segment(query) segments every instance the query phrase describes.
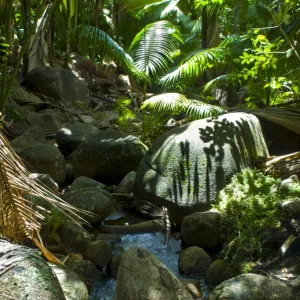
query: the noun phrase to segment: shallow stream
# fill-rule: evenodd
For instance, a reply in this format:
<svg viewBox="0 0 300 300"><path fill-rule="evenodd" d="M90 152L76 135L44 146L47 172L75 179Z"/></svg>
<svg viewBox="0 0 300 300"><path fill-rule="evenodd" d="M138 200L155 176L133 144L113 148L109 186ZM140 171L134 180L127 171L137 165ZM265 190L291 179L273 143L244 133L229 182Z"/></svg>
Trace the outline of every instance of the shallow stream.
<svg viewBox="0 0 300 300"><path fill-rule="evenodd" d="M146 249L153 254L177 277L184 277L178 270L178 262L179 254L181 250L181 241L170 238L167 248L165 245L165 237L164 233L158 232L156 233L140 234L130 235L126 235L122 236L122 242L119 244L126 250L132 247L140 246ZM89 300L114 300L114 293L116 282L114 278L108 277L100 283L94 285L93 291L90 295ZM192 277L195 278L200 279L201 289L203 296L204 297L200 298L202 300L207 299L208 295L209 287L204 283L204 279L199 277Z"/></svg>

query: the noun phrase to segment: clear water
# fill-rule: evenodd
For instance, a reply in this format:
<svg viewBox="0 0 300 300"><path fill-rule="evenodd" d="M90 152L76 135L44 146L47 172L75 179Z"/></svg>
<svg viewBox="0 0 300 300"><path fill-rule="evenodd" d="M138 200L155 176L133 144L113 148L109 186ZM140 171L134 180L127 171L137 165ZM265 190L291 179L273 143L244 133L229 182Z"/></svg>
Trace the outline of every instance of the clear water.
<svg viewBox="0 0 300 300"><path fill-rule="evenodd" d="M167 248L165 245L165 237L164 233L151 233L147 234L126 235L122 236L122 241L120 245L126 250L130 248L138 246L142 247L146 249L157 257L175 276L180 277L184 276L178 272L178 261L179 253L181 250L181 242L171 238L170 239ZM105 280L94 285L94 289L89 298L91 300L113 300L116 283L115 279L111 278L106 278ZM207 299L208 287L204 284L204 280L200 278L201 289L203 296L201 300Z"/></svg>

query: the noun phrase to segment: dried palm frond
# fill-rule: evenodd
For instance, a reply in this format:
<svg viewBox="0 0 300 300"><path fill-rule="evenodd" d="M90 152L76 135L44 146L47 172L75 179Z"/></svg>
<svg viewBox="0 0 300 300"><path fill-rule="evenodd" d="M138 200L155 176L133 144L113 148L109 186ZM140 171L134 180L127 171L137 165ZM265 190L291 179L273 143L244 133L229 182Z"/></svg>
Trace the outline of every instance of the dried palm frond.
<svg viewBox="0 0 300 300"><path fill-rule="evenodd" d="M30 174L26 169L20 159L15 153L2 133L0 131L0 237L19 242L27 238L32 240L43 253L48 260L58 263L59 261L48 251L44 247L40 238L39 233L41 226L40 222L45 217L34 208L32 202L24 197L24 195L32 195L42 198L64 213L68 217L75 221L87 222L77 214L86 214L85 211L75 208L62 200L45 188L34 179L29 176Z"/></svg>
<svg viewBox="0 0 300 300"><path fill-rule="evenodd" d="M268 120L279 125L299 134L300 134L300 109L298 108L287 108L269 107L267 108L260 109L246 110L245 112L249 113L254 115Z"/></svg>

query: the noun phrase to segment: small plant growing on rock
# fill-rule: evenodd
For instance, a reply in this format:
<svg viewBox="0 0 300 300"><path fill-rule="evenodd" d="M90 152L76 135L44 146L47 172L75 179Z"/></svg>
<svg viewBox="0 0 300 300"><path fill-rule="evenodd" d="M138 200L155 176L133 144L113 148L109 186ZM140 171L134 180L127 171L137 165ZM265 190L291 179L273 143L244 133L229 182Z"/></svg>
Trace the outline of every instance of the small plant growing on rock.
<svg viewBox="0 0 300 300"><path fill-rule="evenodd" d="M260 240L260 235L265 228L279 228L283 217L280 207L281 202L288 199L293 196L299 191L300 185L295 183L292 189L286 190L278 191L277 187L280 180L264 174L256 170L245 169L233 177L231 182L220 192L218 196L216 208L221 212L223 233L225 241L229 248L232 243L238 243L238 247L233 252L247 251L250 259L257 259L261 256L262 248ZM242 271L249 270L249 266Z"/></svg>

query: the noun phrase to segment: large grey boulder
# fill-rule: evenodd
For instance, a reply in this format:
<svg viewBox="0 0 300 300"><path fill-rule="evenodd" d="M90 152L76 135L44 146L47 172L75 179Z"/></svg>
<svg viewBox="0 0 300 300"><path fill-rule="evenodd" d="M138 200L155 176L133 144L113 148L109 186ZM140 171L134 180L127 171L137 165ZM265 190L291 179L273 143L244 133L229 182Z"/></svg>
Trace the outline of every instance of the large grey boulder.
<svg viewBox="0 0 300 300"><path fill-rule="evenodd" d="M65 162L64 157L61 153L58 148L52 145L44 144L37 144L25 149L19 153L20 157L26 161L29 166L30 171L40 173L49 174L57 183L62 184L65 180L67 175Z"/></svg>
<svg viewBox="0 0 300 300"><path fill-rule="evenodd" d="M135 184L135 194L140 197L154 204L167 207L176 223L180 223L182 217L193 212L207 210L215 199L217 194L230 180L233 175L244 167L252 166L258 156L267 156L268 152L258 119L253 115L242 113L231 113L216 117L195 121L171 130L157 139L146 153L137 170L137 178Z"/></svg>
<svg viewBox="0 0 300 300"><path fill-rule="evenodd" d="M148 300L175 300L179 299L186 300L192 300L193 298L182 285L176 277L153 255L143 248L136 247L128 250L123 254L118 271L114 300L135 300L139 299Z"/></svg>
<svg viewBox="0 0 300 300"><path fill-rule="evenodd" d="M52 98L58 100L74 103L77 101L86 102L88 101L88 89L87 84L77 78L71 71L65 69L59 68L43 67L39 67L32 70L25 79L22 84L24 85L33 91L38 93Z"/></svg>
<svg viewBox="0 0 300 300"><path fill-rule="evenodd" d="M64 294L58 280L53 274L51 269L44 260L33 255L27 254L30 250L23 247L24 249L16 245L10 245L15 249L10 251L8 250L9 244L2 241L0 241L0 264L1 268L0 283L0 299L23 299L34 300L38 299L53 300L65 300Z"/></svg>
<svg viewBox="0 0 300 300"><path fill-rule="evenodd" d="M85 140L87 136L99 132L98 128L94 126L89 124L78 123L76 124L71 124L64 127L59 130L56 134L56 141L60 149L61 149L63 153L68 154L77 148L81 142Z"/></svg>
<svg viewBox="0 0 300 300"><path fill-rule="evenodd" d="M79 146L76 151L76 156L73 161L73 171L74 177L85 176L105 182L118 183L128 172L136 170L146 151L147 147L137 138L119 131L107 130L108 131L103 131L87 137Z"/></svg>
<svg viewBox="0 0 300 300"><path fill-rule="evenodd" d="M293 295L291 289L282 282L278 280L273 279L268 276L266 276L255 274L244 274L223 282L215 288L211 295L210 294L209 300L219 300L223 299L238 300L280 300L288 300L297 299Z"/></svg>
<svg viewBox="0 0 300 300"><path fill-rule="evenodd" d="M100 190L96 188L91 188L87 188L77 189L67 192L63 197L64 200L70 204L80 209L83 209L93 214L91 215L82 215L83 218L92 223L98 223L102 221L107 217L114 211L116 204L115 199L108 192L104 190Z"/></svg>

